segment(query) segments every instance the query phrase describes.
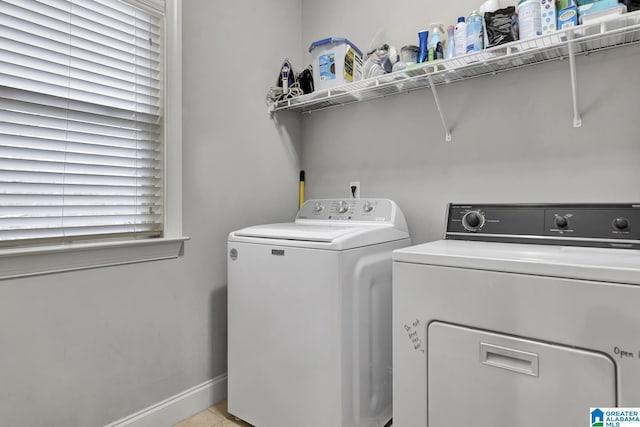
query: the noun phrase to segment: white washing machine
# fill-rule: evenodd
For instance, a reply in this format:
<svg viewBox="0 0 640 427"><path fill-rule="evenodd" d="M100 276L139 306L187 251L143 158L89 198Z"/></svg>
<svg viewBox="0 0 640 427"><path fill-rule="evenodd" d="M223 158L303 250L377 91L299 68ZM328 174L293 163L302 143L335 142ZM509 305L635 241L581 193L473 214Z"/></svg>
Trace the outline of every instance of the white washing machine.
<svg viewBox="0 0 640 427"><path fill-rule="evenodd" d="M410 245L410 240L404 216L394 201L379 199L357 200L310 200L302 206L293 223L262 225L231 232L228 243L228 408L230 413L258 427L383 427L391 418L392 363L391 358L391 251Z"/></svg>
<svg viewBox="0 0 640 427"><path fill-rule="evenodd" d="M395 251L393 266L393 427L443 427L447 426L510 427L556 426L567 427L590 425L590 408L640 407L640 217L640 205L449 205L445 239Z"/></svg>

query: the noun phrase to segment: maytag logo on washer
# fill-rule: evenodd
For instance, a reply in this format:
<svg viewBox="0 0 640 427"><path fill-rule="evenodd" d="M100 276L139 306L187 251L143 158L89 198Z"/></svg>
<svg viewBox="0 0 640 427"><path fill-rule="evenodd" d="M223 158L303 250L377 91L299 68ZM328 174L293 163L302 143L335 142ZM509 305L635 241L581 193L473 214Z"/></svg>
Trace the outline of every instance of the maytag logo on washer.
<svg viewBox="0 0 640 427"><path fill-rule="evenodd" d="M230 251L230 257L233 261L237 260L238 256L238 251L234 248L233 247Z"/></svg>
<svg viewBox="0 0 640 427"><path fill-rule="evenodd" d="M592 427L640 427L640 408L590 408L590 412L591 420L589 425Z"/></svg>
<svg viewBox="0 0 640 427"><path fill-rule="evenodd" d="M285 251L280 249L272 249L271 254L277 256L283 256L285 255Z"/></svg>

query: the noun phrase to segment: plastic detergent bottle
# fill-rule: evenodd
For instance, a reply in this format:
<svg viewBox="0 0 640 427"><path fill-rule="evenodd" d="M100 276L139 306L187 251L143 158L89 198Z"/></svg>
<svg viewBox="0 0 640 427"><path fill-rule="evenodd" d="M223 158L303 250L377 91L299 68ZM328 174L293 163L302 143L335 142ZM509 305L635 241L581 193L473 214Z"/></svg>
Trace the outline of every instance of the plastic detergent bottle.
<svg viewBox="0 0 640 427"><path fill-rule="evenodd" d="M466 29L467 25L464 17L459 17L456 24L454 32L455 46L455 56L460 56L465 54L467 45L466 40Z"/></svg>
<svg viewBox="0 0 640 427"><path fill-rule="evenodd" d="M428 58L428 39L429 31L425 30L418 32L419 42L419 46L417 58L417 63L425 62Z"/></svg>
<svg viewBox="0 0 640 427"><path fill-rule="evenodd" d="M517 10L518 17L519 39L522 40L535 37L542 34L541 7L540 0L519 0Z"/></svg>
<svg viewBox="0 0 640 427"><path fill-rule="evenodd" d="M484 46L483 23L483 18L478 12L474 10L468 18L467 23L466 33L467 37L466 50L467 53L473 52L477 52L482 50Z"/></svg>
<svg viewBox="0 0 640 427"><path fill-rule="evenodd" d="M444 55L442 45L442 41L444 33L444 26L440 23L432 23L431 26L431 38L429 42L429 61L443 59Z"/></svg>

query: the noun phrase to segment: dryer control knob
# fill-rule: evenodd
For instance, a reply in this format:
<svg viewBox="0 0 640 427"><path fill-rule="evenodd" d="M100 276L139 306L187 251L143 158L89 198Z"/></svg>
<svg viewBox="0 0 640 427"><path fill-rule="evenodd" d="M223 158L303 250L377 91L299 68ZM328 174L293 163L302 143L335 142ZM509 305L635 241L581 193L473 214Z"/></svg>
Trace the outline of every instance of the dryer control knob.
<svg viewBox="0 0 640 427"><path fill-rule="evenodd" d="M340 201L338 207L338 212L341 214L348 212L349 206L348 202L344 201Z"/></svg>
<svg viewBox="0 0 640 427"><path fill-rule="evenodd" d="M555 225L559 228L564 228L568 227L568 223L569 224L567 216L556 216L555 219Z"/></svg>
<svg viewBox="0 0 640 427"><path fill-rule="evenodd" d="M314 205L313 210L314 213L319 213L324 209L324 205L322 203L318 202L317 201Z"/></svg>
<svg viewBox="0 0 640 427"><path fill-rule="evenodd" d="M363 209L363 211L368 213L372 211L374 207L370 201L366 201L364 204Z"/></svg>
<svg viewBox="0 0 640 427"><path fill-rule="evenodd" d="M629 223L628 219L620 217L614 220L613 225L615 229L620 230L624 230L628 228L629 228Z"/></svg>
<svg viewBox="0 0 640 427"><path fill-rule="evenodd" d="M485 217L481 212L477 211L470 211L465 214L462 219L462 223L464 228L468 231L476 232L480 230L483 226L485 222Z"/></svg>

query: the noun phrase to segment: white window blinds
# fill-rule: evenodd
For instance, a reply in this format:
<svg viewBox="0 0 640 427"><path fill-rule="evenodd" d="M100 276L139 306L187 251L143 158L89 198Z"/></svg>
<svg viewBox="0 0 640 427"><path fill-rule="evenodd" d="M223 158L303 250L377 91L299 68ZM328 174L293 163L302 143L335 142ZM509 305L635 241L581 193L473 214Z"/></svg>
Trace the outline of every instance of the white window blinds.
<svg viewBox="0 0 640 427"><path fill-rule="evenodd" d="M163 228L163 20L161 13L165 5L159 0L140 0L140 4L115 0L0 0L0 245L24 245L32 242L65 241L96 238L161 236Z"/></svg>

